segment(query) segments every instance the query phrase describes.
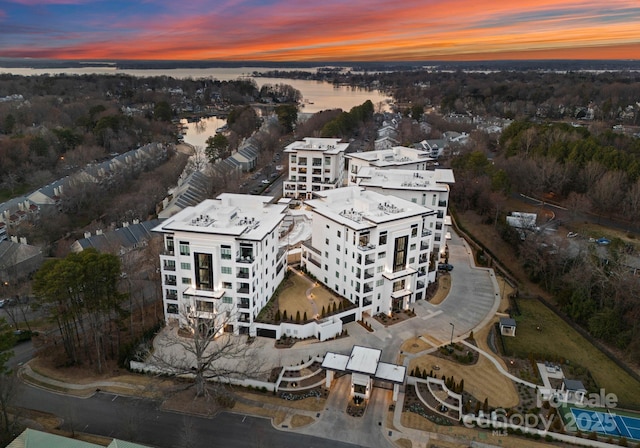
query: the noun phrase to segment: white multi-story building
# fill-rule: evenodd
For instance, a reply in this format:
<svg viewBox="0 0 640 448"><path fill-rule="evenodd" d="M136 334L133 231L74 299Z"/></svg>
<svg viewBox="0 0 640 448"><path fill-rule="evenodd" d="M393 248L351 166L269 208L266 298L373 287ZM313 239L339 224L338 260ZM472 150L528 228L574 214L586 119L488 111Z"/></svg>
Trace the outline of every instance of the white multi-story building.
<svg viewBox="0 0 640 448"><path fill-rule="evenodd" d="M289 177L283 184L283 196L289 198L296 198L311 199L315 193L343 186L344 178L344 155L349 143L340 143L340 139L330 138L316 138L306 137L301 141L297 141L286 146L284 152L288 154L289 160Z"/></svg>
<svg viewBox="0 0 640 448"><path fill-rule="evenodd" d="M355 178L361 168L366 167L373 167L381 169L407 169L424 170L432 168L435 164L435 160L430 156L430 152L424 150L400 146L396 146L389 149L352 153L346 155L348 162L348 184L352 185L356 183Z"/></svg>
<svg viewBox="0 0 640 448"><path fill-rule="evenodd" d="M428 229L434 231L434 251L444 255L446 244L446 237L450 220L448 210L450 186L456 183L452 169L419 170L399 169L383 169L371 167L363 167L357 173L350 176L354 184L379 193L396 197L427 207L436 211L435 227Z"/></svg>
<svg viewBox="0 0 640 448"><path fill-rule="evenodd" d="M287 206L283 204L271 204L271 197L223 193L216 199L208 199L193 207L189 207L164 221L152 230L164 234L164 253L160 255L165 319L168 323L172 321L184 322L185 317L194 318L201 320L224 319L225 325L224 331L255 335L254 319L270 298L284 277L286 262L285 250L279 248L278 239L280 226L285 216Z"/></svg>
<svg viewBox="0 0 640 448"><path fill-rule="evenodd" d="M436 212L426 207L403 199L390 197L358 187L352 186L317 193L318 198L304 202L312 209L312 237L302 245L302 267L330 288L358 306L358 319L366 311L372 315L407 308L415 301L426 297L426 287L435 277L432 261L433 234Z"/></svg>

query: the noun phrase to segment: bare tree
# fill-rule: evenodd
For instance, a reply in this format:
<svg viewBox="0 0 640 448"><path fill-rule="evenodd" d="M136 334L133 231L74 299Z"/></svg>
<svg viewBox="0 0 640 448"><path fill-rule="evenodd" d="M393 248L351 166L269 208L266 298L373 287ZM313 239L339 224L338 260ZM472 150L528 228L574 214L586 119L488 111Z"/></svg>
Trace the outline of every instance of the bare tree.
<svg viewBox="0 0 640 448"><path fill-rule="evenodd" d="M207 381L215 381L220 384L235 379L253 378L264 375L269 369L266 363L260 362L261 344L244 336L237 336L224 331L234 323L236 312L221 305L217 310L211 302L197 302L195 308L188 306L181 310L179 317L180 327L169 328L158 336L154 342L155 348L147 359L163 372L175 375L193 375L195 380L196 398L208 395Z"/></svg>

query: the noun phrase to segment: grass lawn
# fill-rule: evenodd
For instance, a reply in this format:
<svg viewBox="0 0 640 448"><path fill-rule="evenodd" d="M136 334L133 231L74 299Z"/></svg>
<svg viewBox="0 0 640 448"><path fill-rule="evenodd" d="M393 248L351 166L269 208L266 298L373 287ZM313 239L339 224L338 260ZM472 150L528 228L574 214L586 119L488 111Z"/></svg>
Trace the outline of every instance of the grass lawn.
<svg viewBox="0 0 640 448"><path fill-rule="evenodd" d="M287 312L287 316L294 318L299 310L302 319L306 311L308 319L312 319L317 314L321 314L324 306L326 312L332 309L334 303L339 307L340 299L318 283L318 287L314 281L300 273L292 271L286 287L282 289L278 297L278 307L281 313ZM307 298L307 292L311 293L311 299Z"/></svg>
<svg viewBox="0 0 640 448"><path fill-rule="evenodd" d="M529 353L534 353L552 357L562 357L572 363L589 369L599 388L604 388L606 393L613 393L617 395L621 406L626 404L640 406L640 383L620 368L598 349L591 344L544 305L536 299L521 299L517 302L523 315L516 317L517 324L516 337L508 337L504 338L506 349L517 357L526 359ZM542 330L536 329L539 324Z"/></svg>

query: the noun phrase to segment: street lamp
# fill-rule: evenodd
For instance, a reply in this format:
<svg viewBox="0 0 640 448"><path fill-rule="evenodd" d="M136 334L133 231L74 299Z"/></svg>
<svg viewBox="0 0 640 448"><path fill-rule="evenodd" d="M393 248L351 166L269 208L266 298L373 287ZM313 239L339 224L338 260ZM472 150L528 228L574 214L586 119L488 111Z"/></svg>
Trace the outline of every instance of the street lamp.
<svg viewBox="0 0 640 448"><path fill-rule="evenodd" d="M454 324L450 322L449 324L450 324L452 328L451 332L451 336L450 345L453 346L453 340L454 328L455 328Z"/></svg>

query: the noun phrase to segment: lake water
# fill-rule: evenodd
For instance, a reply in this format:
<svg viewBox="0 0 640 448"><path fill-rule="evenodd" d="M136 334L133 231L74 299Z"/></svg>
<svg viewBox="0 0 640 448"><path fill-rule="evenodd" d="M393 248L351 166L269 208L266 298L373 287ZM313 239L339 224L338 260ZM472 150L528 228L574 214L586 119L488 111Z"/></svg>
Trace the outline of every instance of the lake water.
<svg viewBox="0 0 640 448"><path fill-rule="evenodd" d="M263 84L276 84L281 83L288 84L297 89L303 94L304 106L300 111L304 113L313 113L323 110L339 108L346 111L357 105L361 104L370 99L376 107L380 106L381 110L388 110L389 97L378 91L371 91L364 89L341 86L335 87L330 83L306 80L255 77L254 79L260 88ZM23 76L69 74L123 74L140 77L167 76L179 79L191 79L209 78L223 81L234 80L240 77L249 77L254 71L265 72L273 69L261 67L182 69L157 70L153 69L145 70L135 69L117 69L113 67L59 68L55 69L9 68L0 67L0 73L9 73ZM300 70L294 69L279 68L278 70L285 71ZM304 70L314 72L316 68Z"/></svg>
<svg viewBox="0 0 640 448"><path fill-rule="evenodd" d="M205 117L196 122L187 122L187 120L180 120L183 127L184 142L197 147L206 148L206 140L211 136L215 135L217 129L225 125L226 125L226 120L218 117Z"/></svg>

